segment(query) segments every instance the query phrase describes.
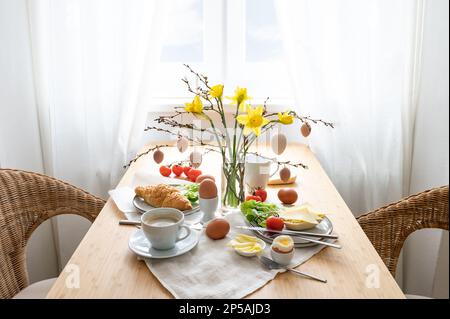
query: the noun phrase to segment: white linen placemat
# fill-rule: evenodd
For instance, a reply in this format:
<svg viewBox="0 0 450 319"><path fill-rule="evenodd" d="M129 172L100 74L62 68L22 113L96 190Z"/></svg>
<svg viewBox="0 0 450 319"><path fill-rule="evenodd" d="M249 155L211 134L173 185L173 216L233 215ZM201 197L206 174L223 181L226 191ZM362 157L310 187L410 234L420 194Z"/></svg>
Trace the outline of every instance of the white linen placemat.
<svg viewBox="0 0 450 319"><path fill-rule="evenodd" d="M155 275L165 288L169 290L175 298L242 298L261 287L274 278L277 273L285 270L266 270L255 256L250 258L238 255L232 248L226 247L227 243L239 233L253 235L251 231L237 229L232 226L245 225L244 218L240 212L232 212L225 216L231 226L229 234L222 240L212 240L202 233L198 245L189 252L177 257L166 259L144 259L151 272ZM291 266L298 266L309 259L325 247L321 245L304 248L296 248L294 257ZM266 245L265 254L269 255L271 245Z"/></svg>

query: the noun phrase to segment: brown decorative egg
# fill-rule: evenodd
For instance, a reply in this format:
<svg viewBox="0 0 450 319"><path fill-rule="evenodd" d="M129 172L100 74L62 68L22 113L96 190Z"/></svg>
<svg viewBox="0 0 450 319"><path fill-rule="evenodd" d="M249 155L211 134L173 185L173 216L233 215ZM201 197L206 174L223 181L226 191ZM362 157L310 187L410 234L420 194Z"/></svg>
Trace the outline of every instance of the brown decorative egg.
<svg viewBox="0 0 450 319"><path fill-rule="evenodd" d="M210 238L214 240L216 240L224 238L228 233L230 229L230 225L225 219L221 218L216 218L209 222L206 228L206 235Z"/></svg>
<svg viewBox="0 0 450 319"><path fill-rule="evenodd" d="M282 154L286 148L287 144L287 139L285 135L281 133L274 135L271 140L272 151L278 155Z"/></svg>
<svg viewBox="0 0 450 319"><path fill-rule="evenodd" d="M287 166L283 167L280 171L279 176L280 174L280 179L285 182L286 182L290 179L291 173L289 169L289 168L285 167Z"/></svg>
<svg viewBox="0 0 450 319"><path fill-rule="evenodd" d="M196 180L196 183L200 183L204 180L206 179L210 179L214 181L215 183L215 179L214 176L207 174L203 174L199 176L198 176Z"/></svg>
<svg viewBox="0 0 450 319"><path fill-rule="evenodd" d="M164 157L164 153L161 150L157 149L153 154L153 158L156 163L159 164L163 161Z"/></svg>
<svg viewBox="0 0 450 319"><path fill-rule="evenodd" d="M217 197L218 192L217 187L214 181L210 179L207 178L202 181L199 185L199 197L202 199L212 199Z"/></svg>
<svg viewBox="0 0 450 319"><path fill-rule="evenodd" d="M301 132L304 137L308 137L310 135L311 131L311 127L309 123L305 122L301 127Z"/></svg>
<svg viewBox="0 0 450 319"><path fill-rule="evenodd" d="M197 151L193 151L190 155L189 160L190 158L190 163L193 168L195 168L199 167L202 162L202 155L201 153Z"/></svg>
<svg viewBox="0 0 450 319"><path fill-rule="evenodd" d="M290 189L280 189L278 193L278 197L280 201L284 204L292 204L296 202L298 198L298 195L295 189Z"/></svg>
<svg viewBox="0 0 450 319"><path fill-rule="evenodd" d="M177 140L177 144L176 145L178 150L182 153L186 151L189 145L189 141L184 137L181 137Z"/></svg>

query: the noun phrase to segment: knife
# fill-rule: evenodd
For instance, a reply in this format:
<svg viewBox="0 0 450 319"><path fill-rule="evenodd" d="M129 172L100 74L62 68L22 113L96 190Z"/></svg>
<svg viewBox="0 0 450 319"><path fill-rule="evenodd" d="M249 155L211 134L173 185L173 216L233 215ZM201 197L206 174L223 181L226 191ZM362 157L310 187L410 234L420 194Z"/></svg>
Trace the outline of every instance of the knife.
<svg viewBox="0 0 450 319"><path fill-rule="evenodd" d="M315 237L322 238L337 239L338 237L337 235L323 234L304 232L300 231L284 230L280 231L276 230L273 230L261 227L245 226L236 226L237 228L249 230L262 231L281 234L297 236L302 236Z"/></svg>

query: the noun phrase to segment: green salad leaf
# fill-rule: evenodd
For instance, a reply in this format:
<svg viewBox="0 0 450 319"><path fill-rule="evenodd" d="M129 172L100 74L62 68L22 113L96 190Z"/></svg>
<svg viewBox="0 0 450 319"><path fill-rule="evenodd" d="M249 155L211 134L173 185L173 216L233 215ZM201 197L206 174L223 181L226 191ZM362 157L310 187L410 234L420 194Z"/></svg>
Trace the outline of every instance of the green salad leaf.
<svg viewBox="0 0 450 319"><path fill-rule="evenodd" d="M240 207L241 211L249 222L258 224L258 226L262 227L266 227L266 219L271 216L278 216L279 208L277 205L271 203L259 202L254 200L250 200L242 203Z"/></svg>
<svg viewBox="0 0 450 319"><path fill-rule="evenodd" d="M185 184L183 187L183 194L192 204L197 202L199 198L199 185L195 183L191 183L193 184Z"/></svg>

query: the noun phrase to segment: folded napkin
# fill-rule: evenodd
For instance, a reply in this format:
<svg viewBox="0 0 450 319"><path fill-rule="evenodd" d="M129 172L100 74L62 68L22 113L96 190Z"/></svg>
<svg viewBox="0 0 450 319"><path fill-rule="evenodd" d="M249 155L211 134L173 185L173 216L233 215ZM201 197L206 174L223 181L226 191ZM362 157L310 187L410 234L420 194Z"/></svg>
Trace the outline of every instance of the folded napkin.
<svg viewBox="0 0 450 319"><path fill-rule="evenodd" d="M145 259L147 266L163 285L167 289L172 293L175 298L242 298L263 286L275 277L277 273L286 270L268 270L260 263L257 257L244 257L239 255L231 248L225 245L239 233L254 235L251 231L238 229L232 226L245 225L244 218L240 212L232 212L225 216L231 226L230 232L223 240L212 240L202 233L198 245L189 252L177 257L166 259ZM321 245L304 248L296 248L294 257L291 266L299 266L325 247ZM266 245L265 253L270 257L270 245Z"/></svg>

